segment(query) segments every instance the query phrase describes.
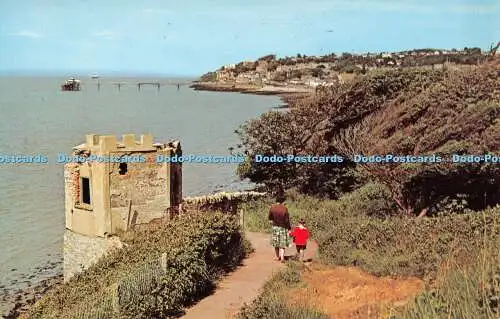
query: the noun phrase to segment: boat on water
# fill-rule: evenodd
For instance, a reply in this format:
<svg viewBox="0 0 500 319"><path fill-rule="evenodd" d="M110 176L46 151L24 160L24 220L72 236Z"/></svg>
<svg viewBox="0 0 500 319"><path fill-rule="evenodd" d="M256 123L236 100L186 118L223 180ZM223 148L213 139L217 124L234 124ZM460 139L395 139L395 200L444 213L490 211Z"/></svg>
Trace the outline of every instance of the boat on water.
<svg viewBox="0 0 500 319"><path fill-rule="evenodd" d="M80 91L80 86L81 82L73 77L65 81L65 83L61 85L61 90L64 91Z"/></svg>
<svg viewBox="0 0 500 319"><path fill-rule="evenodd" d="M100 77L100 76L96 74L92 74L94 75L91 75L91 79L99 79Z"/></svg>

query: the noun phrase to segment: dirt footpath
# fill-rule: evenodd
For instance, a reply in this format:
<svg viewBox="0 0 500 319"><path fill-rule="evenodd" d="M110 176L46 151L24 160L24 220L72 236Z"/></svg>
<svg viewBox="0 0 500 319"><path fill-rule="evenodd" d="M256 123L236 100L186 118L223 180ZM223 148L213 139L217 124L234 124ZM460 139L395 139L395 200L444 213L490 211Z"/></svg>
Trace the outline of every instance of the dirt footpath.
<svg viewBox="0 0 500 319"><path fill-rule="evenodd" d="M209 318L220 319L233 318L234 316L245 303L249 303L259 295L260 290L273 273L280 270L285 265L275 260L274 250L270 244L270 234L254 233L247 233L247 238L252 244L255 249L251 256L244 260L243 265L222 280L213 294L203 299L192 307L186 310L186 314L181 318L186 319L204 319ZM306 258L312 258L316 251L314 243L307 251ZM285 255L294 255L294 248L293 248L287 250Z"/></svg>

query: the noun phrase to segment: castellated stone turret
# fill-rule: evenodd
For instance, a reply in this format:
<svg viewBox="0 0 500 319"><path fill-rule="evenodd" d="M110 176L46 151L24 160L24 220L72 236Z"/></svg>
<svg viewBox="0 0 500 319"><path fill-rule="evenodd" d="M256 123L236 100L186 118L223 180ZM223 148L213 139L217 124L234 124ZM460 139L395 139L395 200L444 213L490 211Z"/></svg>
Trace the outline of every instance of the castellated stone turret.
<svg viewBox="0 0 500 319"><path fill-rule="evenodd" d="M66 162L64 167L65 187L65 206L66 228L64 235L64 282L68 281L77 273L87 268L114 249L122 247L122 243L116 234L121 230L133 229L135 225L148 223L154 220L167 218L178 212L182 197L182 167L180 163L171 163L167 160L172 156L182 156L180 144L177 140L167 144L153 143L152 135L141 135L137 142L134 134L124 134L120 143L115 136L101 136L89 133L86 137L86 142L73 148L73 154L69 155L62 154L58 160Z"/></svg>
<svg viewBox="0 0 500 319"><path fill-rule="evenodd" d="M141 140L137 141L134 134L124 134L122 140L118 142L116 136L101 136L89 133L86 137L86 142L73 148L73 154L67 156L65 167L65 204L66 228L75 233L91 237L105 237L113 235L122 230L128 230L138 224L143 224L159 218L165 217L169 211L176 210L182 199L182 176L180 163L170 163L164 159L176 154L181 155L180 143L176 141L167 144L153 143L153 136L149 134L139 136Z"/></svg>

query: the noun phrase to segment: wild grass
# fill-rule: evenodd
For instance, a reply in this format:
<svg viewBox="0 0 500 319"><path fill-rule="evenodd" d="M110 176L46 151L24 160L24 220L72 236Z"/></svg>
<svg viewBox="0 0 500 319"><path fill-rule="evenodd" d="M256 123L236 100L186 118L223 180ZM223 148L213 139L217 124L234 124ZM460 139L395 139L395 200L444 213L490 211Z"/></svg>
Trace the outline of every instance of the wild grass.
<svg viewBox="0 0 500 319"><path fill-rule="evenodd" d="M412 302L402 309L393 312L395 318L407 319L442 318L500 318L499 306L500 296L500 257L498 247L500 243L499 239L494 239L487 237L482 248L477 254L475 261L469 265L465 265L451 258L449 268L444 271L438 279L436 287L419 295Z"/></svg>
<svg viewBox="0 0 500 319"><path fill-rule="evenodd" d="M285 298L284 293L286 290L297 286L303 284L300 273L303 267L301 264L292 262L288 267L274 275L266 284L263 288L262 294L250 305L245 305L238 315L237 319L328 319L329 317L317 310L304 306L290 306Z"/></svg>

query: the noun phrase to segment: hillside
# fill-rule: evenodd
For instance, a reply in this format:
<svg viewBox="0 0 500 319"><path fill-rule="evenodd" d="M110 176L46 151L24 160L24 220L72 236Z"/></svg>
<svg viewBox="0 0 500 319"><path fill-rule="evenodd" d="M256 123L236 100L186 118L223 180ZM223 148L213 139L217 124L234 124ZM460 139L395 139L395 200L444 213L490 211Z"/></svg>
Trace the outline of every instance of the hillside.
<svg viewBox="0 0 500 319"><path fill-rule="evenodd" d="M248 61L223 66L215 71L206 73L201 77L199 82L192 86L196 89L231 91L239 91L252 93L307 92L323 86L329 86L349 81L355 74L364 74L370 71L381 69L424 67L434 69L446 67L469 65L476 65L484 61L488 56L478 48L464 48L463 50L423 49L389 53L374 53L358 54L344 53L340 55L332 54L321 56L307 56L299 54L295 57L288 57L278 58L274 55L266 55L254 61Z"/></svg>

